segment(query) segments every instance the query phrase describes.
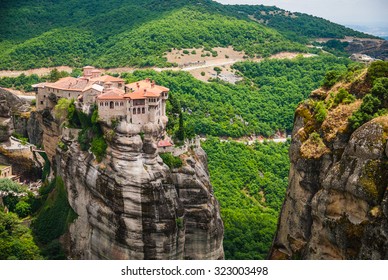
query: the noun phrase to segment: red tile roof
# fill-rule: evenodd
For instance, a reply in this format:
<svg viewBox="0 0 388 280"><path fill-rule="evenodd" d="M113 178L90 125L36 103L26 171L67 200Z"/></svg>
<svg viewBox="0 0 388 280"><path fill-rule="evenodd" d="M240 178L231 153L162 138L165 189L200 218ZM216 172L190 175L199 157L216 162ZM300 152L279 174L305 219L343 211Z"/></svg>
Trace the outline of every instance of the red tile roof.
<svg viewBox="0 0 388 280"><path fill-rule="evenodd" d="M161 140L159 141L157 146L160 147L169 147L174 145L167 139L168 140Z"/></svg>
<svg viewBox="0 0 388 280"><path fill-rule="evenodd" d="M90 81L99 82L105 82L103 83L110 82L122 82L123 84L124 80L123 79L114 77L109 75L106 75L102 76L90 79Z"/></svg>
<svg viewBox="0 0 388 280"><path fill-rule="evenodd" d="M98 100L124 100L124 93L122 90L115 88L111 88L113 89L110 89L105 93L102 94L97 97Z"/></svg>
<svg viewBox="0 0 388 280"><path fill-rule="evenodd" d="M126 87L134 91L130 93L128 93L124 96L133 99L144 99L148 97L160 97L161 93L164 92L168 92L169 90L168 88L161 86L155 84L149 80L143 80L129 84L126 85Z"/></svg>

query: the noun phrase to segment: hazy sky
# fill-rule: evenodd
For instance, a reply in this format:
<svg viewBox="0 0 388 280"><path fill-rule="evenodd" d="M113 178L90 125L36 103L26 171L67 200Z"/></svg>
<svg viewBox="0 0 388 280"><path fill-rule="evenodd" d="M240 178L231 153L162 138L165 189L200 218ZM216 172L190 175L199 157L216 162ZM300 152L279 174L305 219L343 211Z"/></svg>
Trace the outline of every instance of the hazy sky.
<svg viewBox="0 0 388 280"><path fill-rule="evenodd" d="M256 5L261 4L269 6L274 6L291 11L297 11L321 17L337 23L346 24L356 24L374 26L384 26L388 27L388 0L214 0L224 4L247 4Z"/></svg>

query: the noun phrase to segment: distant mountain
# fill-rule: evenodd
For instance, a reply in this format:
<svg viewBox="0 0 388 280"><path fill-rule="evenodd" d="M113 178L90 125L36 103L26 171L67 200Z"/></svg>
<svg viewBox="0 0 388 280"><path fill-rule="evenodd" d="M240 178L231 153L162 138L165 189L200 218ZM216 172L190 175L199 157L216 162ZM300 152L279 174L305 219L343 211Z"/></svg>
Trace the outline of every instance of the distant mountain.
<svg viewBox="0 0 388 280"><path fill-rule="evenodd" d="M113 0L109 1L95 0L86 1L68 0L23 0L17 1L3 0L0 15L2 22L0 26L0 69L23 69L61 65L78 66L91 64L102 67L135 66L139 67L150 66L169 66L162 54L173 48L210 47L231 45L238 50L243 50L250 56L265 57L280 51L309 51L303 44L311 37L330 37L339 38L345 36L372 37L325 20L299 13L290 14L275 7L255 6L224 5L208 0L186 0L166 1L146 0L141 2L132 0Z"/></svg>

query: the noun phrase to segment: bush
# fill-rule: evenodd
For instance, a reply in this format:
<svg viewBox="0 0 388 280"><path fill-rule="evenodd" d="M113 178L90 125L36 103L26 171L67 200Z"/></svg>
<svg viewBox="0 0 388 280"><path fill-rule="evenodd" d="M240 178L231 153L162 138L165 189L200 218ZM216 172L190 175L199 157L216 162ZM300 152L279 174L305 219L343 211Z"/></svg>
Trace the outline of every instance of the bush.
<svg viewBox="0 0 388 280"><path fill-rule="evenodd" d="M183 54L188 54L191 53L187 50L183 50Z"/></svg>
<svg viewBox="0 0 388 280"><path fill-rule="evenodd" d="M16 205L15 211L17 215L21 218L24 218L31 214L31 205L28 203L24 201L19 201Z"/></svg>
<svg viewBox="0 0 388 280"><path fill-rule="evenodd" d="M322 86L326 88L330 88L341 79L342 75L342 73L338 71L334 70L330 71L328 71L325 76L323 81Z"/></svg>
<svg viewBox="0 0 388 280"><path fill-rule="evenodd" d="M96 157L97 162L101 162L106 153L107 145L103 137L98 137L93 140L91 144L91 150Z"/></svg>
<svg viewBox="0 0 388 280"><path fill-rule="evenodd" d="M333 106L335 107L342 103L347 104L352 103L354 100L355 102L355 97L353 95L349 94L349 92L342 88L338 90L338 92L334 98L333 102Z"/></svg>
<svg viewBox="0 0 388 280"><path fill-rule="evenodd" d="M201 73L201 76L205 76L205 72L203 70Z"/></svg>
<svg viewBox="0 0 388 280"><path fill-rule="evenodd" d="M327 115L327 111L325 105L323 101L320 101L315 104L314 113L315 111L315 117L318 122L323 122L325 119Z"/></svg>
<svg viewBox="0 0 388 280"><path fill-rule="evenodd" d="M190 53L194 55L196 54L196 51L194 50Z"/></svg>
<svg viewBox="0 0 388 280"><path fill-rule="evenodd" d="M183 164L182 160L178 157L176 157L169 153L162 153L158 155L162 158L162 159L164 163L168 166L169 166L170 169L177 168L181 167Z"/></svg>

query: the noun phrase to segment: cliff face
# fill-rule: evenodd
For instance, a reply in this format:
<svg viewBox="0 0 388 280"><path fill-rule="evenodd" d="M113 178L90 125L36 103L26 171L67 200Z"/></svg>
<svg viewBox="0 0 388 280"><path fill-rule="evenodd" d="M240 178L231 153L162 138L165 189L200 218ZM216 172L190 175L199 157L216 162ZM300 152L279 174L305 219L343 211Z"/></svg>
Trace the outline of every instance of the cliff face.
<svg viewBox="0 0 388 280"><path fill-rule="evenodd" d="M24 118L18 118L21 114L29 111L30 109L28 104L24 101L10 92L1 88L0 89L0 142L8 141L9 138L16 129L16 132L20 133L23 128L22 125ZM22 121L14 121L19 119Z"/></svg>
<svg viewBox="0 0 388 280"><path fill-rule="evenodd" d="M207 168L206 155L200 147L181 156L184 164L181 168L170 170L157 154L156 140L161 131L158 126L146 125L143 137L129 126L121 124L109 142L106 158L100 163L96 162L92 154L81 151L77 142L65 137L61 140L70 148L66 151L57 150L56 161L58 175L62 176L68 191L70 205L79 216L70 227L67 245L70 257L77 259L223 259L222 241L223 237L223 226L219 211L219 205L213 195Z"/></svg>
<svg viewBox="0 0 388 280"><path fill-rule="evenodd" d="M275 259L388 259L388 146L387 142L388 134L388 116L378 117L366 123L353 132L348 127L347 118L361 105L357 101L347 105L341 105L329 112L323 124L318 124L311 120L311 111L307 103L301 105L296 112L293 134L293 139L290 149L291 168L289 178L289 184L285 201L282 209L277 232L270 254L270 258ZM314 130L320 132L323 138L314 141L306 136Z"/></svg>

